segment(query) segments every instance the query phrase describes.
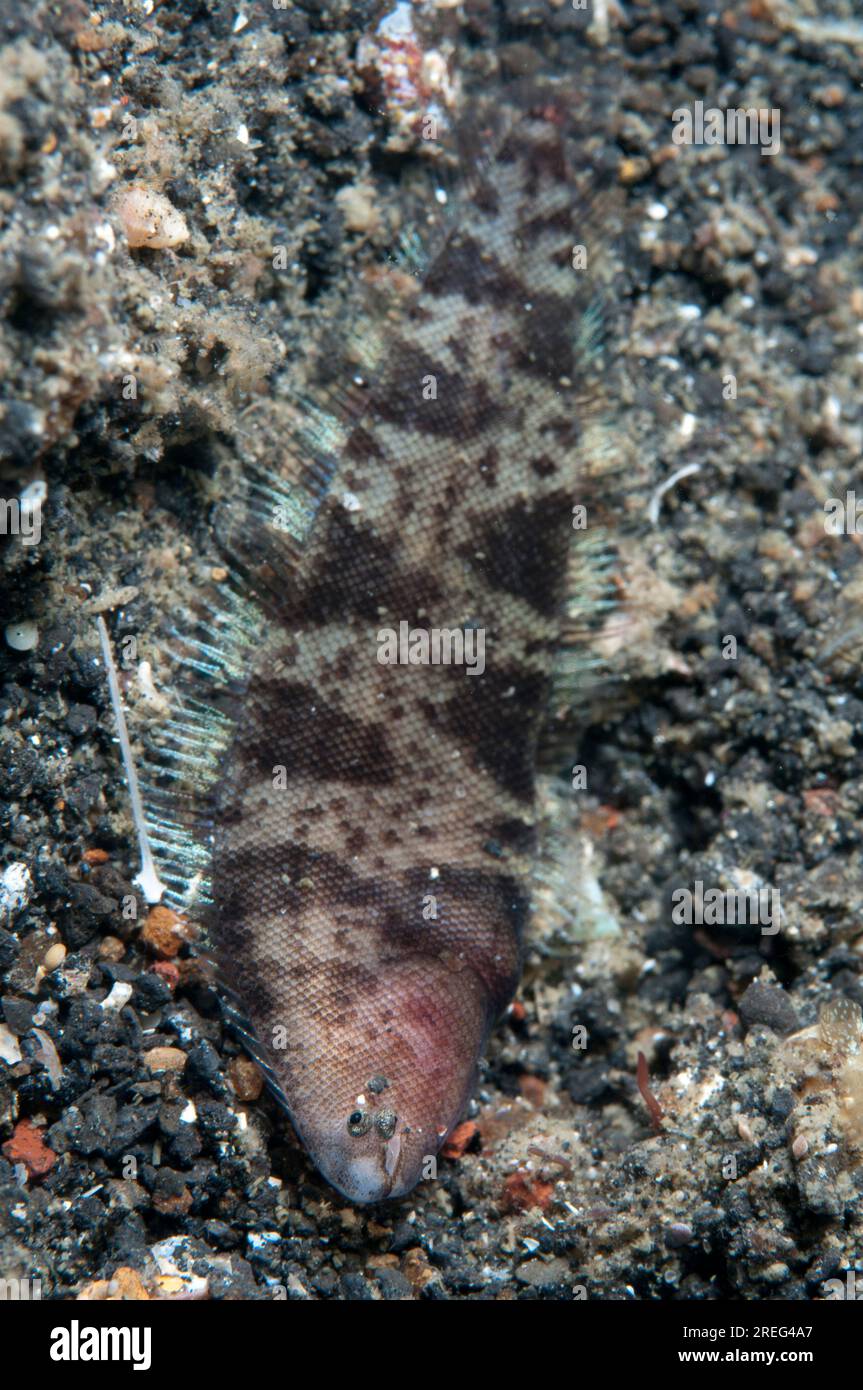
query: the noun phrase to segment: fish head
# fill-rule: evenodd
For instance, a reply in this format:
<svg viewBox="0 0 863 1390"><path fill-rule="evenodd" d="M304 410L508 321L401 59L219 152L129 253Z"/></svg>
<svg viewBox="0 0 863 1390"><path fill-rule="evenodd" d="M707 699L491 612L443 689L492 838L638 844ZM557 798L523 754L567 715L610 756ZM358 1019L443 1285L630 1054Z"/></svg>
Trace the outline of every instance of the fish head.
<svg viewBox="0 0 863 1390"><path fill-rule="evenodd" d="M436 1156L444 1140L461 1119L470 1096L487 1027L486 1007L476 982L425 961L420 967L400 966L342 1016L318 1029L304 1052L303 1081L289 1097L292 1119L316 1166L331 1185L352 1202L368 1204L407 1194L419 1181L436 1175Z"/></svg>

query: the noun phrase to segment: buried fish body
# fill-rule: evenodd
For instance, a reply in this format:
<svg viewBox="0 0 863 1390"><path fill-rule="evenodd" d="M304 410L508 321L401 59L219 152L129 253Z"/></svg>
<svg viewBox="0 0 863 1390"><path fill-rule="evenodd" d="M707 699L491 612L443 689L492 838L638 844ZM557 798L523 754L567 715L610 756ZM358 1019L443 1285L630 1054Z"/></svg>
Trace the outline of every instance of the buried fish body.
<svg viewBox="0 0 863 1390"><path fill-rule="evenodd" d="M464 1113L488 1032L518 981L535 843L535 757L561 631L583 425L596 401L593 352L585 329L594 293L575 253L600 235L580 185L590 183L583 149L574 163L565 99L552 92L527 103L486 163L388 346L377 380L351 422L298 554L274 533L249 539L244 562L268 597L266 636L253 664L219 783L214 831L213 882L219 959L244 1016L249 1042L317 1167L334 1187L356 1203L398 1196L435 1171L435 1154ZM419 631L483 635L483 670L455 662L381 661L381 632Z"/></svg>

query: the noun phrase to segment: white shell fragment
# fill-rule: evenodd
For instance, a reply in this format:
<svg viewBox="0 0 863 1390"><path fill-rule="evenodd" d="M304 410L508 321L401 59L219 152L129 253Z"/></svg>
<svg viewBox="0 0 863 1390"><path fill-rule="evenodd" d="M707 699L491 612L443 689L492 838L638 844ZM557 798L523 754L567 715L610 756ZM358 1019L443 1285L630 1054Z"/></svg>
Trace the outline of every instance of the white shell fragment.
<svg viewBox="0 0 863 1390"><path fill-rule="evenodd" d="M101 1003L102 1009L107 1012L115 1011L119 1012L131 998L133 991L132 985L127 982L116 981L110 992Z"/></svg>
<svg viewBox="0 0 863 1390"><path fill-rule="evenodd" d="M123 192L117 201L117 211L130 248L170 249L188 240L190 233L184 216L165 195L135 185Z"/></svg>

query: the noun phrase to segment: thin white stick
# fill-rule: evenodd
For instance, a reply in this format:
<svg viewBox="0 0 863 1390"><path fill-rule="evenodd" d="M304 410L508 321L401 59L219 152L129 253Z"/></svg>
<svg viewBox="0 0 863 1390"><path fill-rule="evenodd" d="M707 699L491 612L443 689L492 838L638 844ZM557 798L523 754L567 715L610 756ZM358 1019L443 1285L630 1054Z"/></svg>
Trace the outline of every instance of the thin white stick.
<svg viewBox="0 0 863 1390"><path fill-rule="evenodd" d="M648 518L654 526L658 523L662 498L671 489L682 479L700 471L701 465L697 463L690 463L677 470L654 491L649 501L648 509Z"/></svg>
<svg viewBox="0 0 863 1390"><path fill-rule="evenodd" d="M158 903L166 889L159 879L150 846L144 818L143 807L122 702L118 677L104 618L99 613L97 620L103 656L125 772L130 795L133 819L136 828L141 858L141 870L132 882L141 889L148 903Z"/></svg>
<svg viewBox="0 0 863 1390"><path fill-rule="evenodd" d="M828 17L820 18L809 18L798 15L794 6L789 4L784 0L770 0L771 17L784 28L793 30L803 37L821 43L840 42L855 46L863 45L863 26L859 19L848 19Z"/></svg>

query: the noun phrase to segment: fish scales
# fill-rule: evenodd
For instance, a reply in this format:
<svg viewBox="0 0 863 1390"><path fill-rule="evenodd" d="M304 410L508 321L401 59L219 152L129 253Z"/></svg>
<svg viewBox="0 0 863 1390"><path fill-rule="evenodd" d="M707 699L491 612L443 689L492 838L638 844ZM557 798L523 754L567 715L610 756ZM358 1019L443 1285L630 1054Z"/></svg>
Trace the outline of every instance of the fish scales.
<svg viewBox="0 0 863 1390"><path fill-rule="evenodd" d="M534 791L536 752L560 631L578 468L579 437L588 404L586 355L578 340L591 292L572 250L586 240L585 204L574 183L565 102L548 94L524 109L473 182L472 191L391 340L377 381L352 426L295 568L268 561L274 600L218 787L212 876L221 961L296 1130L322 1173L345 1196L360 1203L403 1194L434 1170L434 1155L465 1112L488 1031L511 998L518 981L536 838ZM382 633L413 629L483 633L484 664L381 664Z"/></svg>

